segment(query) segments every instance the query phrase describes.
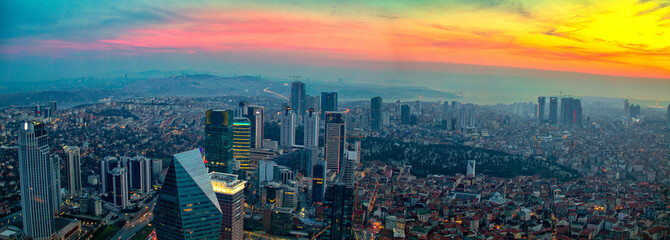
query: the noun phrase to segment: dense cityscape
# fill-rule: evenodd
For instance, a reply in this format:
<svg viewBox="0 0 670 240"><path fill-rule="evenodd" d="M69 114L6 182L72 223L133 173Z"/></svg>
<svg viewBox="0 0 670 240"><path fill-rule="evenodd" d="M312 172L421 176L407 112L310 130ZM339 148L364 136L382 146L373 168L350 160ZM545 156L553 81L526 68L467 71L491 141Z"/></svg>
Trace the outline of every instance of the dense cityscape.
<svg viewBox="0 0 670 240"><path fill-rule="evenodd" d="M31 107L11 107L0 110L1 162L0 239L497 239L667 239L670 203L670 106L664 110L644 108L621 99L620 104L584 103L578 98L567 96L538 97L536 102L490 105L478 105L453 101L389 101L376 96L367 101L339 101L337 91L308 95L305 82L290 82L290 96L252 97L157 97L98 102L63 109L54 101Z"/></svg>

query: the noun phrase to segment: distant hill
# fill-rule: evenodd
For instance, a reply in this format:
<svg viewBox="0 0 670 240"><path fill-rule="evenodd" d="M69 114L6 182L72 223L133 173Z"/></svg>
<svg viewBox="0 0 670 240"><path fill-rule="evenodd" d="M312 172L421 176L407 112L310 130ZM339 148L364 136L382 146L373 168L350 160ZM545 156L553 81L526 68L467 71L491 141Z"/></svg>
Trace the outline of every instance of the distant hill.
<svg viewBox="0 0 670 240"><path fill-rule="evenodd" d="M82 103L87 103L96 102L104 98L109 98L115 94L115 90L93 90L85 89L83 90L53 91L45 91L22 93L0 95L0 108L15 106L32 106L40 104L44 105L50 101L57 101L62 106L66 106L62 104L73 103L71 104Z"/></svg>
<svg viewBox="0 0 670 240"><path fill-rule="evenodd" d="M526 176L539 175L544 178L556 178L562 181L570 180L581 175L575 170L552 162L535 160L521 156L496 151L465 146L455 146L434 144L424 145L413 143L407 143L397 139L375 138L366 138L362 143L363 152L361 157L363 161L379 160L388 163L397 163L411 165L413 175L424 176L431 174L454 175L458 173L466 174L466 165L468 160L477 160L476 173L499 177L509 178L522 175Z"/></svg>
<svg viewBox="0 0 670 240"><path fill-rule="evenodd" d="M139 80L127 85L118 92L124 97L136 97L140 96L144 97L161 96L213 96L236 95L254 96L263 95L270 96L270 93L263 92L264 87L265 88L280 84L264 79L250 76L228 77L221 77L210 75L199 74L193 75Z"/></svg>

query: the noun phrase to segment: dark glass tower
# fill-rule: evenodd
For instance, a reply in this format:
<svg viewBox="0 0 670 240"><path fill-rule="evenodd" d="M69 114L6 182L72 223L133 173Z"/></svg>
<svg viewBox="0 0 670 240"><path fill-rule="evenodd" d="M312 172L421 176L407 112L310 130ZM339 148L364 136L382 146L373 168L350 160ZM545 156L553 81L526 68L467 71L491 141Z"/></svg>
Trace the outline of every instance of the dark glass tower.
<svg viewBox="0 0 670 240"><path fill-rule="evenodd" d="M229 111L219 110L207 110L206 115L205 138L205 163L209 170L210 171L223 172L227 172L228 170L229 161L232 160L232 142L233 138L232 125L232 115Z"/></svg>
<svg viewBox="0 0 670 240"><path fill-rule="evenodd" d="M339 172L340 164L343 160L346 141L346 126L344 116L344 112L327 112L325 120L324 149L324 156L327 163L327 169L331 169Z"/></svg>
<svg viewBox="0 0 670 240"><path fill-rule="evenodd" d="M203 158L200 151L196 149L174 155L173 160L169 167L154 211L155 217L157 238L163 240L194 239L215 239L219 238L222 216L221 209L213 188L211 180L203 163Z"/></svg>
<svg viewBox="0 0 670 240"><path fill-rule="evenodd" d="M337 111L338 107L338 96L337 92L322 92L321 95L321 109L322 117L326 117L325 116L326 111Z"/></svg>
<svg viewBox="0 0 670 240"><path fill-rule="evenodd" d="M546 98L544 97L538 97L538 101L537 116L538 122L542 123L543 121L544 123L545 108Z"/></svg>
<svg viewBox="0 0 670 240"><path fill-rule="evenodd" d="M301 116L305 114L305 96L306 98L305 89L305 84L299 81L294 81L296 82L292 82L291 87L290 104L292 108L293 108L297 115Z"/></svg>
<svg viewBox="0 0 670 240"><path fill-rule="evenodd" d="M408 105L402 105L401 108L401 124L410 124L410 109Z"/></svg>
<svg viewBox="0 0 670 240"><path fill-rule="evenodd" d="M324 161L314 165L312 175L313 173L312 184L312 203L318 205L323 204L324 199L325 187L325 177L326 167Z"/></svg>
<svg viewBox="0 0 670 240"><path fill-rule="evenodd" d="M549 122L552 124L556 124L557 122L557 120L558 102L556 97L550 97L549 114Z"/></svg>
<svg viewBox="0 0 670 240"><path fill-rule="evenodd" d="M381 128L383 119L382 108L382 98L380 97L375 97L371 99L371 106L370 125L372 130L375 131L379 131Z"/></svg>
<svg viewBox="0 0 670 240"><path fill-rule="evenodd" d="M251 127L251 148L263 148L262 144L264 137L264 108L260 106L248 106L246 116L249 120Z"/></svg>
<svg viewBox="0 0 670 240"><path fill-rule="evenodd" d="M341 183L328 186L325 197L325 211L324 220L326 225L331 225L325 231L323 235L323 239L329 239L333 240L338 239L353 239L352 229L353 207L353 188L347 188L345 184Z"/></svg>

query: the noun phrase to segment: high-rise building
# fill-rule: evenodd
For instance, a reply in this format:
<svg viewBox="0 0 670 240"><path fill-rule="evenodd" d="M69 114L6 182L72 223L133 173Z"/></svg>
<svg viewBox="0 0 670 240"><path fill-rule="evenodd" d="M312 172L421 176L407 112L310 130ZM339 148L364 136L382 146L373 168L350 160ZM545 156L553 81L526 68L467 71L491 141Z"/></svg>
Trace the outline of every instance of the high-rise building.
<svg viewBox="0 0 670 240"><path fill-rule="evenodd" d="M561 98L561 123L567 125L573 124L576 125L582 125L582 111L581 102L579 99L569 98Z"/></svg>
<svg viewBox="0 0 670 240"><path fill-rule="evenodd" d="M401 124L410 124L410 109L409 105L402 105L401 108Z"/></svg>
<svg viewBox="0 0 670 240"><path fill-rule="evenodd" d="M627 115L629 114L630 108L629 100L627 99L625 99L624 104L624 114Z"/></svg>
<svg viewBox="0 0 670 240"><path fill-rule="evenodd" d="M233 117L235 118L240 117L247 117L244 115L246 115L248 110L247 109L247 102L241 101L238 105L238 106L234 111Z"/></svg>
<svg viewBox="0 0 670 240"><path fill-rule="evenodd" d="M68 193L69 197L74 198L78 197L82 194L81 171L81 159L80 148L75 146L65 146L64 150L67 156L66 166L68 189Z"/></svg>
<svg viewBox="0 0 670 240"><path fill-rule="evenodd" d="M338 96L337 92L322 92L321 95L321 109L320 109L322 117L325 118L325 115L327 111L337 111L338 109Z"/></svg>
<svg viewBox="0 0 670 240"><path fill-rule="evenodd" d="M371 99L371 106L370 125L372 130L375 131L379 131L381 128L383 119L382 104L383 106L382 98L380 97L375 97Z"/></svg>
<svg viewBox="0 0 670 240"><path fill-rule="evenodd" d="M471 176L474 177L475 175L476 160L468 160L467 165L467 176Z"/></svg>
<svg viewBox="0 0 670 240"><path fill-rule="evenodd" d="M282 208L296 209L298 204L298 197L299 195L298 188L291 186L285 185L283 186L282 201Z"/></svg>
<svg viewBox="0 0 670 240"><path fill-rule="evenodd" d="M538 103L537 114L537 118L540 123L544 122L545 111L546 99L545 97L538 97Z"/></svg>
<svg viewBox="0 0 670 240"><path fill-rule="evenodd" d="M320 108L320 97L318 96L308 96L310 95L306 96L305 105L305 109L308 109L313 108L316 110Z"/></svg>
<svg viewBox="0 0 670 240"><path fill-rule="evenodd" d="M669 124L670 122L670 103L667 108L666 116L666 120Z"/></svg>
<svg viewBox="0 0 670 240"><path fill-rule="evenodd" d="M280 131L280 147L284 149L289 149L295 145L295 129L296 117L291 107L286 107L279 117Z"/></svg>
<svg viewBox="0 0 670 240"><path fill-rule="evenodd" d="M355 185L356 176L356 172L360 158L360 150L361 142L357 140L355 144L349 144L345 151L345 155L340 173L341 173L341 181L349 188L353 188Z"/></svg>
<svg viewBox="0 0 670 240"><path fill-rule="evenodd" d="M312 175L313 173L312 182L312 204L323 204L325 191L325 180L324 182L326 171L326 166L325 162L319 162L313 166Z"/></svg>
<svg viewBox="0 0 670 240"><path fill-rule="evenodd" d="M214 190L211 179L207 172L201 152L196 149L174 155L173 160L170 164L154 210L157 239L218 239L221 228L222 212L221 207Z"/></svg>
<svg viewBox="0 0 670 240"><path fill-rule="evenodd" d="M126 169L122 167L118 167L113 169L112 169L110 173L112 177L112 190L111 188L112 196L110 202L116 207L122 209L126 209L129 205L129 194L128 177L128 173Z"/></svg>
<svg viewBox="0 0 670 240"><path fill-rule="evenodd" d="M552 124L556 124L558 119L558 102L556 97L550 97L549 114L549 122Z"/></svg>
<svg viewBox="0 0 670 240"><path fill-rule="evenodd" d="M305 99L306 95L305 88L305 84L299 81L295 81L291 83L291 87L290 104L291 106L298 116L303 116L305 113Z"/></svg>
<svg viewBox="0 0 670 240"><path fill-rule="evenodd" d="M49 107L51 111L52 116L56 116L55 115L58 109L57 106L57 102L55 101L50 101L49 103Z"/></svg>
<svg viewBox="0 0 670 240"><path fill-rule="evenodd" d="M101 192L104 194L111 194L113 190L112 170L118 167L124 167L121 161L119 161L116 157L108 156L100 160L100 168L101 188Z"/></svg>
<svg viewBox="0 0 670 240"><path fill-rule="evenodd" d="M261 106L247 106L247 112L245 117L247 117L250 123L251 135L251 148L263 148L264 130L264 108Z"/></svg>
<svg viewBox="0 0 670 240"><path fill-rule="evenodd" d="M304 125L304 144L305 148L314 147L318 147L319 143L319 117L314 108L309 108L308 113L304 119L305 124Z"/></svg>
<svg viewBox="0 0 670 240"><path fill-rule="evenodd" d="M232 122L233 118L229 116L230 112L222 110L207 110L206 113L205 140L205 163L210 172L212 171L221 172L227 172L228 170L229 161L233 158L231 149L233 140Z"/></svg>
<svg viewBox="0 0 670 240"><path fill-rule="evenodd" d="M233 129L233 157L238 161L240 165L240 169L247 170L251 169L250 155L251 141L251 134L250 123L247 118L234 118Z"/></svg>
<svg viewBox="0 0 670 240"><path fill-rule="evenodd" d="M55 222L55 217L58 211L59 204L58 187L54 181L58 176L55 174L59 168L57 164L53 159L49 151L47 130L44 124L39 122L25 122L19 131L19 171L21 194L21 200L23 224L23 228L25 235L33 239L51 239L56 235Z"/></svg>
<svg viewBox="0 0 670 240"><path fill-rule="evenodd" d="M323 239L335 240L336 239L353 239L352 232L353 202L354 200L352 188L347 188L345 184L341 183L338 183L328 186L325 196L325 200L324 223L328 226L322 236Z"/></svg>
<svg viewBox="0 0 670 240"><path fill-rule="evenodd" d="M459 124L462 130L466 130L475 128L475 114L474 105L470 104L466 104L460 109L459 118Z"/></svg>
<svg viewBox="0 0 670 240"><path fill-rule="evenodd" d="M258 176L259 176L258 184L259 188L266 182L269 181L273 181L274 179L274 174L275 168L279 167L278 166L276 162L269 160L261 160L259 163L259 172Z"/></svg>
<svg viewBox="0 0 670 240"><path fill-rule="evenodd" d="M245 199L244 198L245 181L238 180L237 175L218 173L210 173L210 177L212 185L222 213L222 218L219 239L222 240L243 240L243 226L244 216L243 207Z"/></svg>
<svg viewBox="0 0 670 240"><path fill-rule="evenodd" d="M326 112L324 142L324 157L327 164L327 169L331 169L339 172L340 168L340 164L343 158L346 140L346 126L344 116L345 112Z"/></svg>
<svg viewBox="0 0 670 240"><path fill-rule="evenodd" d="M151 160L143 156L138 156L127 159L128 181L129 188L135 189L145 194L150 193L151 189L151 180L152 176L151 169Z"/></svg>
<svg viewBox="0 0 670 240"><path fill-rule="evenodd" d="M279 207L283 206L282 205L283 189L280 183L274 182L267 182L262 185L261 190L261 204L264 205L268 205L266 204L273 205Z"/></svg>

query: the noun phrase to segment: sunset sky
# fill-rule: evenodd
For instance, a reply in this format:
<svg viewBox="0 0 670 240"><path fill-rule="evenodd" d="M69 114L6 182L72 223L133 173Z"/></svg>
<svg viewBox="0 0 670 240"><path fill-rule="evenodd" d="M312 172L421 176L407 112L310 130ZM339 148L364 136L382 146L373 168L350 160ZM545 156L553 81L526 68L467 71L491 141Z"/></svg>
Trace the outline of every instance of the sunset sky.
<svg viewBox="0 0 670 240"><path fill-rule="evenodd" d="M167 70L194 69L217 73L238 71L243 74L255 74L255 65L259 74L284 76L290 71L299 71L301 66L312 69L353 69L369 71L460 71L443 67L442 63L509 67L559 71L639 78L667 86L670 76L670 1L614 0L549 1L545 0L519 1L505 0L409 1L186 1L87 1L3 1L0 11L0 76L1 80L28 81L108 73L113 71L162 69ZM338 78L334 75L313 77ZM284 71L273 68L288 68Z"/></svg>

